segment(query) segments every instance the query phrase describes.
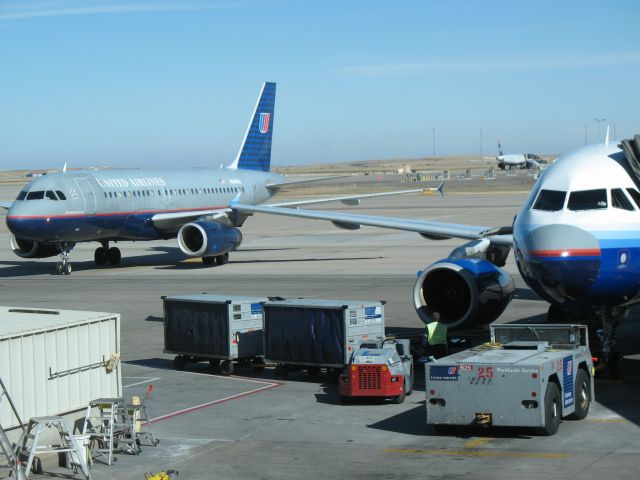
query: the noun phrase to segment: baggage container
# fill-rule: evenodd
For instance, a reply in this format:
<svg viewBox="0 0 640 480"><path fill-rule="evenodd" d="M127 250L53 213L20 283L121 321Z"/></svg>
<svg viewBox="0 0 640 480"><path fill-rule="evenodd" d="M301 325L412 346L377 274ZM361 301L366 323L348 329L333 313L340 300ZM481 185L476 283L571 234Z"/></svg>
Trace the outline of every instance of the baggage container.
<svg viewBox="0 0 640 480"><path fill-rule="evenodd" d="M164 307L164 352L175 354L174 365L177 370L184 370L187 363L208 360L213 368L220 366L220 372L227 375L233 372L233 361L246 361L251 363L257 368L263 368L265 362L260 358L263 354L262 324L264 297L230 296L206 294L171 296L163 297Z"/></svg>
<svg viewBox="0 0 640 480"><path fill-rule="evenodd" d="M380 346L385 337L384 314L384 302L373 301L301 299L280 300L264 303L264 350L266 359L277 364L275 373L277 378L286 378L288 366L306 367L309 374L316 375L321 367L329 369L336 375L349 363L352 353L364 344Z"/></svg>

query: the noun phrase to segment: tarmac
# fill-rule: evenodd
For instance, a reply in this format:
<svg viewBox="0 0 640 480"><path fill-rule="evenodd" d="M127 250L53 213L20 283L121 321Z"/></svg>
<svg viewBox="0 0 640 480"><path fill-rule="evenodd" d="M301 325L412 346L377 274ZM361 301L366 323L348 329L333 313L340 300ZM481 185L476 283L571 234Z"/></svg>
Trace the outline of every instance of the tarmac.
<svg viewBox="0 0 640 480"><path fill-rule="evenodd" d="M230 263L221 267L206 267L198 260L185 259L174 241L120 243L123 259L119 267L95 267L92 257L97 244L78 245L71 254L74 271L69 277L53 275L56 258L36 260L18 258L9 249L9 233L0 217L0 289L0 303L5 305L120 312L122 318L121 331L122 371L125 397L144 394L150 383L156 388L146 404L159 445L144 447L140 456L121 454L113 466L96 463L91 472L92 479L144 479L144 473L175 468L183 479L243 479L398 478L470 479L501 478L596 479L636 479L640 470L640 332L638 311L633 312L619 334L625 369L625 380L596 382L596 401L585 421L563 421L556 436L542 437L527 429L463 430L442 436L426 425L423 369L417 371L416 391L401 404L370 402L341 406L336 386L322 375L313 380L304 372L291 373L286 381L275 380L272 368L260 373L239 366L230 378L212 372L207 363L191 364L186 371L173 370L171 355L163 354L162 295L202 293L338 299L387 300L385 312L387 329L400 333L423 329L412 305L412 293L417 271L446 256L461 240L428 241L417 234L365 227L357 231L338 230L331 223L255 215L242 228L244 243L230 255ZM444 196L410 195L364 201L358 208L326 203L319 209L427 219L490 226L510 225L527 193L490 192L467 194L455 192ZM511 254L505 269L515 277L516 296L499 321L543 321L548 306L524 285ZM0 185L0 199L14 198L20 186ZM69 470L56 469L55 476L69 474ZM415 189L415 183L394 186Z"/></svg>

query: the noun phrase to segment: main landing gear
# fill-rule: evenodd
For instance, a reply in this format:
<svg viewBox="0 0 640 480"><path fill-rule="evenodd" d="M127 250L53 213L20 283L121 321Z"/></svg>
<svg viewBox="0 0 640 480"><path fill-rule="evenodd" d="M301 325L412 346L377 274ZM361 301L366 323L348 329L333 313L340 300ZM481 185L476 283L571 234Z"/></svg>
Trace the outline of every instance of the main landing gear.
<svg viewBox="0 0 640 480"><path fill-rule="evenodd" d="M108 264L111 265L119 265L121 258L121 253L119 248L115 247L109 248L108 242L103 242L101 247L99 247L95 250L94 257L95 263L100 266Z"/></svg>
<svg viewBox="0 0 640 480"><path fill-rule="evenodd" d="M208 256L202 257L202 261L204 265L211 266L209 265L214 265L220 266L228 263L229 259L229 254L228 252L226 253L221 255L215 256Z"/></svg>

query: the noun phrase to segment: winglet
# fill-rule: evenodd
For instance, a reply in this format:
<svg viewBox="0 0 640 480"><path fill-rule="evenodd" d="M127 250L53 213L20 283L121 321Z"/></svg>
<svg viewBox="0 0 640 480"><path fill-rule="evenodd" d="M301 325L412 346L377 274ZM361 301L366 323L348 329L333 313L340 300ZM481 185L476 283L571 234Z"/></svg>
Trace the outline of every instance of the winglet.
<svg viewBox="0 0 640 480"><path fill-rule="evenodd" d="M608 124L607 127L605 139L605 149L608 148L610 135L610 127Z"/></svg>
<svg viewBox="0 0 640 480"><path fill-rule="evenodd" d="M440 193L441 197L444 197L444 191L446 183L447 182L443 182L437 187L436 191L437 191Z"/></svg>

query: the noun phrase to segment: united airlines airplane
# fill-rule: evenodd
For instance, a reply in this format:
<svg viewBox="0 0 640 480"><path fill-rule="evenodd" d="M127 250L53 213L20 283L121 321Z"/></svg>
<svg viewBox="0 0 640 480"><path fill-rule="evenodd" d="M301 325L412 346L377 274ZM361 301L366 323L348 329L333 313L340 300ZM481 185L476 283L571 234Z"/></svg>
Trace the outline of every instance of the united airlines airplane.
<svg viewBox="0 0 640 480"><path fill-rule="evenodd" d="M616 326L631 306L640 302L640 135L616 145L609 144L608 135L605 143L581 148L560 157L543 172L511 226L498 228L323 211L293 210L266 205L258 206L236 204L232 208L240 214L265 213L331 221L354 228L366 225L416 232L428 239L462 238L470 241L453 250L447 258L438 261L421 271L414 288L413 299L418 314L425 324L433 321L433 312L439 312L440 319L450 327L472 326L492 322L502 313L513 297L515 283L503 268L511 248L522 277L532 290L550 303L549 320L569 319L578 323L596 323L603 326L603 355L614 372L619 356L612 354Z"/></svg>
<svg viewBox="0 0 640 480"><path fill-rule="evenodd" d="M496 160L500 169L525 168L541 167L547 164L547 162L537 155L529 153L511 154L504 154L501 145L500 140L498 140L498 155L496 156Z"/></svg>
<svg viewBox="0 0 640 480"><path fill-rule="evenodd" d="M249 216L232 208L234 203L259 204L271 198L284 186L307 181L285 181L284 176L270 172L270 166L276 84L267 82L263 86L237 157L226 169L154 170L125 169L70 171L43 176L29 183L12 203L0 202L0 206L8 209L6 222L12 234L11 247L18 256L25 258L44 258L60 255L61 259L56 265L56 273L70 274L72 270L69 255L75 244L81 242L100 242L94 257L96 265L117 265L121 259L120 249L109 243L126 240L137 241L177 238L179 249L189 257L201 257L205 265L226 264L230 253L242 243L242 235L239 228ZM283 208L330 201L357 204L360 198L426 191L442 191L444 183L437 188L418 189L275 204Z"/></svg>

